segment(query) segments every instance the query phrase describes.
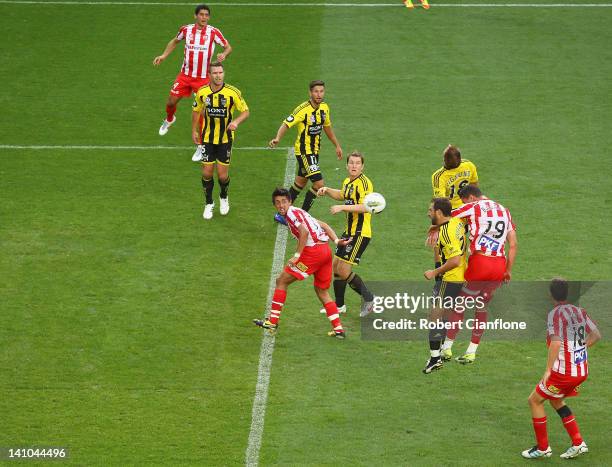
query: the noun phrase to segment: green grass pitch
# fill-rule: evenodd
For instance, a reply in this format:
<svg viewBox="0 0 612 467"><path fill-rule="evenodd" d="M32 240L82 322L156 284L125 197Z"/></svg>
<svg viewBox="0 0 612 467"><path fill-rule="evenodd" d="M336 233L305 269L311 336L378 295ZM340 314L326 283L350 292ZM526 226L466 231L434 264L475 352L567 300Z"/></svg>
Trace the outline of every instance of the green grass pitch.
<svg viewBox="0 0 612 467"><path fill-rule="evenodd" d="M0 4L0 26L7 40L1 52L0 199L0 447L67 446L73 465L224 465L245 463L262 334L249 321L264 314L276 231L269 193L283 181L287 151L236 149L233 153L230 216L203 222L199 167L190 161L191 150L75 150L59 146L190 146L190 102L180 102L177 122L164 139L157 135L169 88L180 66L180 46L158 70L150 64L181 25L192 21L191 5ZM236 147L265 147L284 117L307 96L307 82L325 79L335 130L345 152L358 148L366 154L366 173L387 200L387 211L374 219L374 238L358 271L369 281L418 280L431 265L431 253L423 247L431 173L440 166L443 147L454 142L478 166L484 193L510 207L518 228L519 246L514 281L546 280L557 274L576 280L611 280L610 172L612 69L612 8L488 8L438 7L410 10L398 7L262 6L212 4L211 24L220 28L236 49L226 62L227 81L242 90L253 115L240 127ZM526 398L545 369L545 343L487 342L485 337L474 366L451 365L426 378L420 371L427 356L426 342L366 342L359 339L358 299L348 290L347 341L326 340L327 327L309 281L291 286L274 352L260 464L433 465L520 465L520 452L534 443ZM590 352L591 375L579 398L570 402L591 452L577 463L602 466L610 461L609 414L612 348L605 340ZM346 172L324 140L321 166L330 186L339 186ZM548 412L554 464L569 442L556 414ZM318 200L311 212L341 231L344 219L328 214L329 199ZM591 309L592 315L603 322L609 310ZM45 150L19 149L15 146L48 145ZM293 144L293 131L280 144Z"/></svg>

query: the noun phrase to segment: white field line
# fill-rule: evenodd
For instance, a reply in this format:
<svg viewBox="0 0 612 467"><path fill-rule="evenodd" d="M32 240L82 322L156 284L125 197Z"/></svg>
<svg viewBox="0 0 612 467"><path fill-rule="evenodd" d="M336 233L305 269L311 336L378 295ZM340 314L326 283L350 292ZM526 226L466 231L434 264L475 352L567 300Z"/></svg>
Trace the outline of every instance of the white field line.
<svg viewBox="0 0 612 467"><path fill-rule="evenodd" d="M252 411L252 418L245 458L245 465L250 466L257 466L259 461L259 452L261 448L267 402L270 377L275 340L275 336L264 329L260 351L257 381ZM288 228L278 224L272 266L270 276L268 295L266 305L266 314L270 309L276 278L283 269L288 233ZM295 173L296 163L293 148L288 148L285 174L284 179L284 186L288 186L292 181Z"/></svg>
<svg viewBox="0 0 612 467"><path fill-rule="evenodd" d="M114 150L118 151L125 150L194 150L195 146L122 146L88 145L0 145L0 149L10 149L21 150L25 149L32 150L58 149L65 150ZM279 147L275 148L263 147L233 147L232 150L287 150L287 147Z"/></svg>
<svg viewBox="0 0 612 467"><path fill-rule="evenodd" d="M434 3L430 4L432 8L495 8L499 7L506 8L607 8L612 7L612 3L593 3L589 4L571 3L557 3L553 4L537 3L489 3L485 4L471 3L458 3L454 4L446 3ZM260 3L256 2L248 3L236 3L232 2L224 3L214 3L207 3L211 6L261 7L357 7L371 8L390 7L405 7L401 2L391 3L303 3ZM0 4L64 5L98 5L103 6L107 5L126 6L188 6L192 7L194 3L182 2L136 2L102 1L98 2L92 1L47 1L25 0L0 0ZM415 7L419 7L419 3L415 3Z"/></svg>

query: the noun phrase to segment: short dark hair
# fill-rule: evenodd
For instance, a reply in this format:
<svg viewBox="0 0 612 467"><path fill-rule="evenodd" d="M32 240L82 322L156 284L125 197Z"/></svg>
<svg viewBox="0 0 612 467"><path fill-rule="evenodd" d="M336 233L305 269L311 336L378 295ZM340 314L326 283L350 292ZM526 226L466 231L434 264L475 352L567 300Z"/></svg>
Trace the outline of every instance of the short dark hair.
<svg viewBox="0 0 612 467"><path fill-rule="evenodd" d="M224 68L224 64L223 66L222 62L215 61L210 63L209 68L210 70L213 67L219 67Z"/></svg>
<svg viewBox="0 0 612 467"><path fill-rule="evenodd" d="M275 198L278 197L285 197L290 200L291 200L291 195L288 189L282 187L278 187L273 191L272 196L272 204L274 204Z"/></svg>
<svg viewBox="0 0 612 467"><path fill-rule="evenodd" d="M325 85L324 81L320 80L314 80L309 83L309 88L311 91L314 87L318 86L322 86L325 87Z"/></svg>
<svg viewBox="0 0 612 467"><path fill-rule="evenodd" d="M468 198L468 197L472 195L476 197L480 197L483 195L481 190L476 186L474 185L469 184L459 189L458 194L458 196L462 199Z"/></svg>
<svg viewBox="0 0 612 467"><path fill-rule="evenodd" d="M458 167L461 163L461 154L460 149L453 145L449 145L444 152L444 164L445 168L449 169L453 169Z"/></svg>
<svg viewBox="0 0 612 467"><path fill-rule="evenodd" d="M363 165L365 163L363 154L355 150L356 151L352 151L347 157L346 163L348 164L350 158L353 157L360 158L360 159Z"/></svg>
<svg viewBox="0 0 612 467"><path fill-rule="evenodd" d="M451 217L452 207L451 201L447 198L433 198L432 201L433 204L432 209L435 211L440 210L444 216Z"/></svg>
<svg viewBox="0 0 612 467"><path fill-rule="evenodd" d="M195 15L198 15L201 10L206 10L210 15L210 8L208 5L204 4L200 4L196 6L195 11Z"/></svg>
<svg viewBox="0 0 612 467"><path fill-rule="evenodd" d="M557 278L553 278L551 282L549 287L550 293L553 299L557 301L563 301L567 300L569 290L569 286L568 281L562 278L558 277Z"/></svg>

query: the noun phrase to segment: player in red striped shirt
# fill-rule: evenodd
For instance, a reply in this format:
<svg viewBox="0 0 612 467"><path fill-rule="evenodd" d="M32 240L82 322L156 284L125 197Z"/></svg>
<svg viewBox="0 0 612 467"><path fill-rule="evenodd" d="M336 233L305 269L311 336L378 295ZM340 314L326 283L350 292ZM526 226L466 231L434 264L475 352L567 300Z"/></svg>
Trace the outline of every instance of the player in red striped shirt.
<svg viewBox="0 0 612 467"><path fill-rule="evenodd" d="M485 197L476 185L467 185L459 190L459 195L464 205L452 211L452 216L467 219L469 228L470 252L467 269L464 276L466 283L461 294L465 296L480 297L484 303L489 303L494 292L503 282L511 280L511 271L516 258L517 246L516 228L509 210L500 204ZM477 349L484 331L483 327L487 321L487 310L483 308L475 311L475 325L472 331L471 341L464 355L455 359L460 363L466 364L474 362ZM449 329L441 351L442 359L448 361L452 356L452 346L459 329L457 325ZM450 320L455 323L463 319L463 313L455 311ZM505 253L505 242L509 245L507 259Z"/></svg>
<svg viewBox="0 0 612 467"><path fill-rule="evenodd" d="M572 441L572 446L559 456L566 459L576 457L588 451L588 447L582 438L575 417L563 399L578 395L578 386L588 378L587 349L602 338L596 326L583 309L567 302L569 286L566 280L558 278L551 281L550 292L555 305L548 315L547 334L548 356L546 370L541 380L528 398L537 444L533 448L523 451L521 456L528 458L550 457L552 453L548 440L544 403L547 399L560 416L563 424Z"/></svg>
<svg viewBox="0 0 612 467"><path fill-rule="evenodd" d="M154 66L159 66L170 54L176 47L180 41L185 41L184 56L182 67L171 88L166 107L166 116L159 130L159 134L163 136L167 133L170 127L176 120L175 113L178 102L184 97L188 97L209 83L208 71L216 44L224 48L223 52L217 54L216 61L221 62L232 52L232 48L219 29L208 24L210 17L210 9L207 5L201 4L195 8L195 23L182 26L177 34L167 45L162 55L156 57L153 61Z"/></svg>
<svg viewBox="0 0 612 467"><path fill-rule="evenodd" d="M349 243L352 239L339 239L331 227L325 223L314 218L306 211L292 206L291 195L288 189L278 188L272 194L273 203L277 210L278 214L284 218L291 233L298 241L296 253L289 260L283 271L276 280L276 287L273 295L270 313L267 318L253 320L255 325L268 329L272 332L276 331L281 312L285 302L288 286L297 280L304 280L313 274L315 292L325 309L332 326L329 336L343 339L345 335L339 316L336 304L329 293L332 277L332 253L327 241L331 240L338 245L343 246Z"/></svg>

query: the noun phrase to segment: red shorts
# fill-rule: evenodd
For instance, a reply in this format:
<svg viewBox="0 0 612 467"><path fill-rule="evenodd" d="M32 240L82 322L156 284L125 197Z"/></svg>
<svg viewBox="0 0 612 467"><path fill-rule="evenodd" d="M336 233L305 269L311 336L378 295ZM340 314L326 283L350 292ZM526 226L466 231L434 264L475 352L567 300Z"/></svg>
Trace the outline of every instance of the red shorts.
<svg viewBox="0 0 612 467"><path fill-rule="evenodd" d="M464 288L469 295L479 295L483 297L486 302L490 301L494 292L502 283L506 268L506 258L502 256L500 257L490 257L479 254L471 254L468 260L468 265L464 276L466 283Z"/></svg>
<svg viewBox="0 0 612 467"><path fill-rule="evenodd" d="M202 87L206 85L210 82L209 78L195 78L187 76L183 73L179 73L176 78L171 88L170 93L171 95L183 97L189 97L192 93L194 94Z"/></svg>
<svg viewBox="0 0 612 467"><path fill-rule="evenodd" d="M284 271L290 274L299 280L307 279L310 275L314 275L314 285L319 288L326 289L330 288L332 277L332 254L331 250L327 244L317 244L317 245L304 248L301 255L296 263L296 267L292 267L286 266Z"/></svg>
<svg viewBox="0 0 612 467"><path fill-rule="evenodd" d="M579 385L587 379L587 376L574 377L565 375L556 372L552 372L546 382L542 381L539 382L535 389L538 394L544 398L549 400L560 399L566 397L578 396Z"/></svg>

